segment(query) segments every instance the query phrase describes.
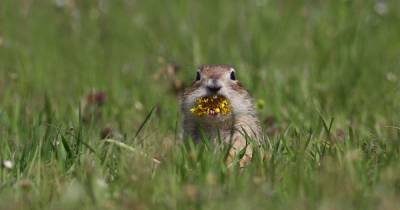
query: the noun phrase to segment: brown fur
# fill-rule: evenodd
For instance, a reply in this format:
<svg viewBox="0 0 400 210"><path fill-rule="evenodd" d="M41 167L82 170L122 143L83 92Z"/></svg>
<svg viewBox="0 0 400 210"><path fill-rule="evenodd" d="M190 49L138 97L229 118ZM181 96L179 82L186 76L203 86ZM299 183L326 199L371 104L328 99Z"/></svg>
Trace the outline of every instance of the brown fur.
<svg viewBox="0 0 400 210"><path fill-rule="evenodd" d="M196 142L200 142L202 131L210 138L212 142L216 142L219 134L223 141L231 145L229 152L226 159L226 163L230 165L240 151L245 149L245 155L240 160L240 166L243 167L248 164L252 156L252 146L248 145L247 136L256 143L260 143L260 127L252 101L251 97L238 81L230 78L231 73L235 71L231 66L225 65L203 65L197 70L200 74L200 80L193 82L192 86L186 89L182 97L181 109L183 114L183 119L182 123L185 139L190 138ZM230 101L232 113L227 116L219 116L216 118L211 118L194 116L189 109L194 106L194 102L196 98L205 96L211 94L219 94L224 96ZM210 93L208 88L210 84L216 83L222 88L216 93Z"/></svg>

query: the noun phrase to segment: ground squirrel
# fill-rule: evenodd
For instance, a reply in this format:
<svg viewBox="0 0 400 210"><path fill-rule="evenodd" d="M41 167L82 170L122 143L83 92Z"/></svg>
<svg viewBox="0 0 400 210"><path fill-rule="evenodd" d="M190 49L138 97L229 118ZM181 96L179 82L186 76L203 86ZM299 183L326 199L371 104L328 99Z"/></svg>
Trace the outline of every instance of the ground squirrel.
<svg viewBox="0 0 400 210"><path fill-rule="evenodd" d="M239 163L240 167L246 166L251 160L253 153L252 145L259 144L261 136L260 135L261 129L256 114L251 97L247 91L241 86L235 75L235 69L227 65L203 65L198 70L196 74L196 78L192 85L185 90L181 99L181 109L183 116L182 124L183 128L183 139L191 139L197 143L202 140L201 136L204 134L215 144L218 138L231 145L225 161L226 164L230 165L241 150L245 149L244 155L240 159ZM213 98L221 97L226 101L227 109L224 114L219 108L208 108L201 112L197 116L194 112L199 99L204 98ZM252 144L247 140L254 141Z"/></svg>

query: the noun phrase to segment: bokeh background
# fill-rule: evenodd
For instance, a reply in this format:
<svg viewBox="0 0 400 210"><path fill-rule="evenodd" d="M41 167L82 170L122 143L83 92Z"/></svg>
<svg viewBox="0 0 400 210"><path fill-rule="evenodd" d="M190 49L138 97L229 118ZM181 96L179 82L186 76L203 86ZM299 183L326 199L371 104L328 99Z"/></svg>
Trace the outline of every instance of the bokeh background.
<svg viewBox="0 0 400 210"><path fill-rule="evenodd" d="M400 24L400 2L395 0L369 0L285 1L263 0L175 1L101 0L86 1L74 0L0 0L0 162L0 208L9 209L33 208L40 209L81 208L134 209L266 209L397 209L400 198L399 134ZM250 168L246 172L230 171L222 165L223 153L218 149L196 148L192 151L182 148L178 140L179 126L178 97L183 88L189 86L194 78L197 66L208 63L233 65L237 70L238 78L253 96L267 142ZM156 167L148 157L154 157L161 162ZM116 141L105 143L104 137Z"/></svg>

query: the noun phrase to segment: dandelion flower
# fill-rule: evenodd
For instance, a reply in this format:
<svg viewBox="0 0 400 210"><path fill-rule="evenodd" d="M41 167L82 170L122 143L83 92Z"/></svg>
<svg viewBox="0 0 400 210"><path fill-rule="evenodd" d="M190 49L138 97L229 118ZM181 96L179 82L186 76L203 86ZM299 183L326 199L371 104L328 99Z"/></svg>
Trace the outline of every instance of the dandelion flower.
<svg viewBox="0 0 400 210"><path fill-rule="evenodd" d="M221 114L222 115L227 115L231 112L229 104L229 102L225 97L221 96L209 96L207 97L203 97L196 99L196 105L192 108L190 110L193 114L198 116L215 115Z"/></svg>

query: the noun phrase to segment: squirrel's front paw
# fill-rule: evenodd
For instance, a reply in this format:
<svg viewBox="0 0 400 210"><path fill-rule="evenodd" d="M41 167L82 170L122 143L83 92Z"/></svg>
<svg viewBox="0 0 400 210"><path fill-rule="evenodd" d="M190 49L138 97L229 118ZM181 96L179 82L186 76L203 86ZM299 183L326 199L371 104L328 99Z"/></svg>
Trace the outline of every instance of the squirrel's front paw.
<svg viewBox="0 0 400 210"><path fill-rule="evenodd" d="M235 159L239 156L240 156L239 165L240 169L245 167L251 162L252 156L253 151L251 145L247 145L245 139L243 138L236 138L233 144L229 150L229 151L225 160L225 164L229 167L233 164ZM242 155L238 155L241 154L242 152Z"/></svg>

